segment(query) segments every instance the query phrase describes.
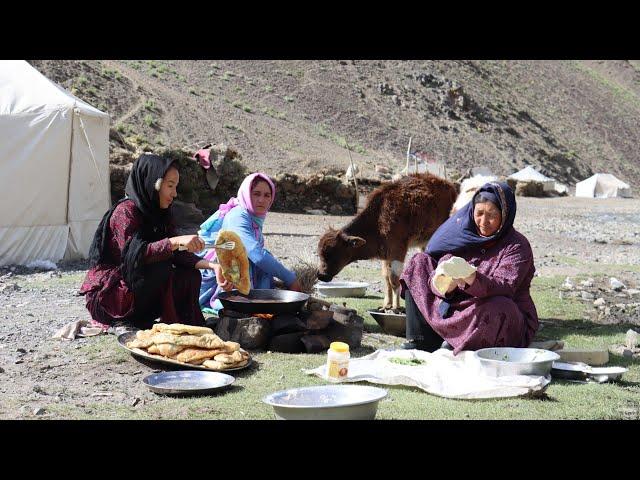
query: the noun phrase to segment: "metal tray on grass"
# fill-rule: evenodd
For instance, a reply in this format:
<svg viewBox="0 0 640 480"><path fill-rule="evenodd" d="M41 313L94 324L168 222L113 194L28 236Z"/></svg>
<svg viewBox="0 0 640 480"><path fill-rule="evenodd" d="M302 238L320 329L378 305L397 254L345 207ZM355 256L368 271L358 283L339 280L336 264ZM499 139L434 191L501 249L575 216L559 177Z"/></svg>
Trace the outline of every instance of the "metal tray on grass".
<svg viewBox="0 0 640 480"><path fill-rule="evenodd" d="M151 390L156 393L170 395L196 395L216 392L226 388L235 382L235 378L227 374L211 371L206 372L200 371L171 371L151 374L143 378L143 382Z"/></svg>
<svg viewBox="0 0 640 480"><path fill-rule="evenodd" d="M553 362L551 373L552 377L562 379L583 382L592 382L601 383L619 380L627 370L626 368L614 366L606 367L592 367L584 363L578 362L560 362Z"/></svg>
<svg viewBox="0 0 640 480"><path fill-rule="evenodd" d="M126 343L136 338L136 331L129 331L124 333L123 333L117 337L118 344L123 348L131 353L135 357L149 361L194 370L200 370L208 372L227 372L241 370L249 367L252 363L251 357L246 365L238 367L220 370L214 370L203 366L186 363L171 359L158 355L150 354L141 349L127 347Z"/></svg>

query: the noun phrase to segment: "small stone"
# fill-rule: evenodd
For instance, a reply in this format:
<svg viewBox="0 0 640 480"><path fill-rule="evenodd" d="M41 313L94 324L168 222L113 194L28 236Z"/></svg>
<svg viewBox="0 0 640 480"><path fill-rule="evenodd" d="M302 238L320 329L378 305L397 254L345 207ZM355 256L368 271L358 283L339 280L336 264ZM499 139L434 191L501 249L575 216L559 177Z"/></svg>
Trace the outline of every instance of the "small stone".
<svg viewBox="0 0 640 480"><path fill-rule="evenodd" d="M594 306L601 306L605 305L606 302L605 302L604 298L598 298L593 302Z"/></svg>
<svg viewBox="0 0 640 480"><path fill-rule="evenodd" d="M0 369L0 373L4 373L5 371L1 366Z"/></svg>
<svg viewBox="0 0 640 480"><path fill-rule="evenodd" d="M617 279L611 276L610 281L610 287L615 291L619 291L627 287L623 283Z"/></svg>
<svg viewBox="0 0 640 480"><path fill-rule="evenodd" d="M640 290L636 289L627 289L626 292L629 296L632 296L640 294Z"/></svg>
<svg viewBox="0 0 640 480"><path fill-rule="evenodd" d="M131 406L134 407L140 402L140 398L137 397L132 401Z"/></svg>
<svg viewBox="0 0 640 480"><path fill-rule="evenodd" d="M591 300L595 298L595 294L594 296L592 293L585 291L583 291L581 295L581 298L584 300Z"/></svg>
<svg viewBox="0 0 640 480"><path fill-rule="evenodd" d="M572 290L576 287L575 286L569 277L567 277L564 282L561 286L561 290Z"/></svg>
<svg viewBox="0 0 640 480"><path fill-rule="evenodd" d="M633 357L633 353L632 350L628 349L625 348L623 351L623 357L627 358L631 358Z"/></svg>
<svg viewBox="0 0 640 480"><path fill-rule="evenodd" d="M28 352L23 348L17 348L16 350L17 352L22 354L26 354Z"/></svg>
<svg viewBox="0 0 640 480"><path fill-rule="evenodd" d="M594 280L590 278L586 280L580 282L581 285L588 288L594 286Z"/></svg>
<svg viewBox="0 0 640 480"><path fill-rule="evenodd" d="M16 364L20 364L24 363L24 360L20 359L18 359L13 363Z"/></svg>
<svg viewBox="0 0 640 480"><path fill-rule="evenodd" d="M45 409L41 407L38 407L33 410L33 415L41 415L45 413L46 411Z"/></svg>

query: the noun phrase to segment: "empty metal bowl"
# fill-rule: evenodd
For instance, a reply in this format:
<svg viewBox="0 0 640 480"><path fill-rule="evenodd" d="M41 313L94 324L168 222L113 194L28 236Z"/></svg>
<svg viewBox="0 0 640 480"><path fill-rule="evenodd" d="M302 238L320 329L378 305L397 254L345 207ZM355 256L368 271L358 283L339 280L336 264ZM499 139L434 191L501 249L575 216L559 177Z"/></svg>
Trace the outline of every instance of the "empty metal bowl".
<svg viewBox="0 0 640 480"><path fill-rule="evenodd" d="M324 297L362 297L366 295L366 291L369 284L364 282L339 281L325 282L319 281L316 285L316 290L318 294Z"/></svg>
<svg viewBox="0 0 640 480"><path fill-rule="evenodd" d="M549 374L552 368L553 362L561 359L558 354L548 350L529 348L495 347L476 350L475 355L480 363L485 374L493 377L515 375L536 375L545 376Z"/></svg>
<svg viewBox="0 0 640 480"><path fill-rule="evenodd" d="M371 420L375 418L379 401L387 396L387 390L375 387L355 385L324 385L310 387L294 388L273 393L263 398L264 403L273 406L276 418L283 420Z"/></svg>
<svg viewBox="0 0 640 480"><path fill-rule="evenodd" d="M392 335L403 337L405 336L406 328L406 314L402 313L400 314L386 313L375 310L368 310L368 312L372 317L375 320L385 333Z"/></svg>
<svg viewBox="0 0 640 480"><path fill-rule="evenodd" d="M227 374L216 372L192 371L169 371L151 374L143 378L143 383L151 390L156 393L170 395L196 395L208 393L213 393L226 388L235 382L235 378Z"/></svg>

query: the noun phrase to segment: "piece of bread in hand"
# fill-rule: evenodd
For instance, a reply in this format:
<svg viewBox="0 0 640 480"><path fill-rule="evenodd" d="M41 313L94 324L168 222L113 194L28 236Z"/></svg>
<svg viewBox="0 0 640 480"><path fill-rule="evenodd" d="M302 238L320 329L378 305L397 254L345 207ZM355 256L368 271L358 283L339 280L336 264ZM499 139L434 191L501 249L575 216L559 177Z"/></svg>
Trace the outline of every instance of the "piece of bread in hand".
<svg viewBox="0 0 640 480"><path fill-rule="evenodd" d="M235 246L233 250L227 250L217 249L217 256L222 268L222 272L225 278L233 283L240 293L247 295L251 289L251 285L249 275L249 262L246 250L240 238L236 233L229 230L220 230L216 242L217 245L230 241L234 242Z"/></svg>

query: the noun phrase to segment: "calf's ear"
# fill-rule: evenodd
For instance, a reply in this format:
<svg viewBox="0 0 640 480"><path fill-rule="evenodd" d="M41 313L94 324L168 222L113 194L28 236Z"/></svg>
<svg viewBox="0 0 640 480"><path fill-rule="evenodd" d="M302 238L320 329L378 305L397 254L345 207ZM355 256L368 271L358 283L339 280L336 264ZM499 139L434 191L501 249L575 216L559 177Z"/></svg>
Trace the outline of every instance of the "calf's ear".
<svg viewBox="0 0 640 480"><path fill-rule="evenodd" d="M349 236L348 235L347 240L350 246L356 248L365 245L366 241L366 240L360 237L354 236Z"/></svg>

